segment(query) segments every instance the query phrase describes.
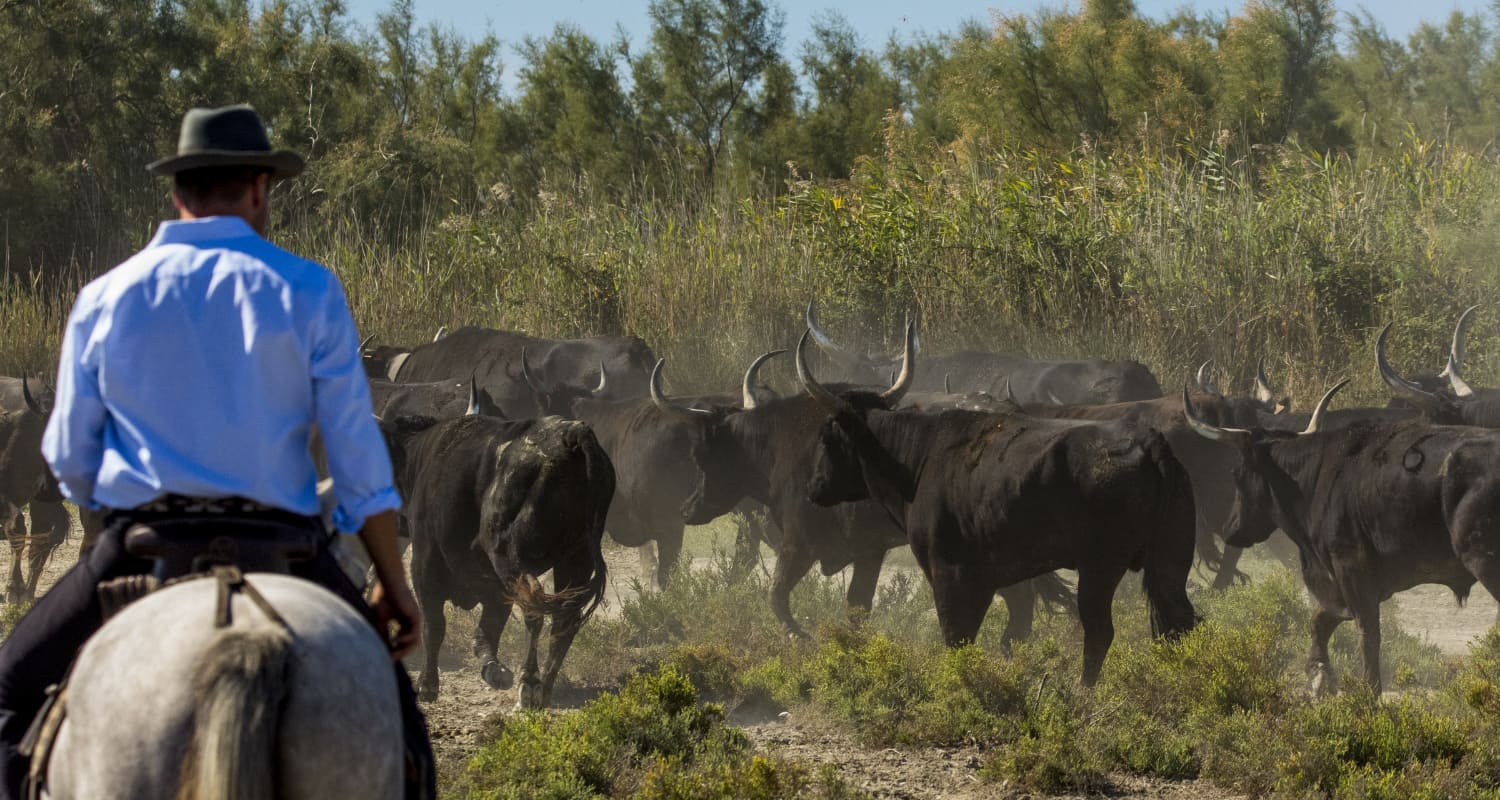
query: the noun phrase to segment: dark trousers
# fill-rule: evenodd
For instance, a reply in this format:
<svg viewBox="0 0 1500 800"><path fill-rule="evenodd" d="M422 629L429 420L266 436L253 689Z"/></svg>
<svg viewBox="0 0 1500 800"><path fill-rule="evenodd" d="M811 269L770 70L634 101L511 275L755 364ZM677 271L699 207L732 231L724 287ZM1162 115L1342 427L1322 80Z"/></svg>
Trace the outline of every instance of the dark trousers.
<svg viewBox="0 0 1500 800"><path fill-rule="evenodd" d="M123 546L124 531L140 517L127 512L111 515L93 547L40 598L0 645L0 798L23 798L22 785L28 769L28 760L17 752L23 737L46 698L46 687L62 680L82 645L103 623L96 587L101 581L151 572L151 564L126 553ZM421 785L408 786L407 797L435 797L435 772L425 720L419 708L409 675L401 664L395 666L409 757L416 762ZM313 560L292 564L292 574L329 589L375 623L373 612L349 580L325 546ZM292 523L313 524L301 518L284 515Z"/></svg>

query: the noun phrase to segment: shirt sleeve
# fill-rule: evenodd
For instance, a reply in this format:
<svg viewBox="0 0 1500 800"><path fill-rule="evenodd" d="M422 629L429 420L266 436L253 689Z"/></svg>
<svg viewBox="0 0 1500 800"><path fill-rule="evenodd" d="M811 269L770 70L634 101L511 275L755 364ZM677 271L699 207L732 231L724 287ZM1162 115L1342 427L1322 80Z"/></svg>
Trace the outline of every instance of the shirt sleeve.
<svg viewBox="0 0 1500 800"><path fill-rule="evenodd" d="M54 406L43 436L42 453L66 498L82 508L98 511L99 505L93 499L94 489L102 463L104 447L104 429L107 413L98 385L98 355L92 343L97 312L87 287L76 301L69 319L62 344Z"/></svg>
<svg viewBox="0 0 1500 800"><path fill-rule="evenodd" d="M313 342L311 369L316 419L323 439L337 504L332 520L342 533L358 532L368 517L383 511L400 509L401 502L394 485L388 450L373 415L368 384L358 346L356 329L341 284L331 275L319 328Z"/></svg>

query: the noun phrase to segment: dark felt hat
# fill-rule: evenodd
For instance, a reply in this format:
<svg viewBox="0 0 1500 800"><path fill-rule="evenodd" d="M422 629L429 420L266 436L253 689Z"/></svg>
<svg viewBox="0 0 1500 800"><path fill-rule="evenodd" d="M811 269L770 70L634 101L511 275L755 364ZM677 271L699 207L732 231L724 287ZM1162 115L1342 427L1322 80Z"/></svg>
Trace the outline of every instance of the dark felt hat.
<svg viewBox="0 0 1500 800"><path fill-rule="evenodd" d="M265 128L257 112L250 105L237 105L214 109L195 108L188 111L183 118L176 155L148 164L147 169L155 175L172 175L181 171L205 167L228 166L259 166L271 170L273 179L292 178L303 171L305 162L302 156L289 150L272 150Z"/></svg>

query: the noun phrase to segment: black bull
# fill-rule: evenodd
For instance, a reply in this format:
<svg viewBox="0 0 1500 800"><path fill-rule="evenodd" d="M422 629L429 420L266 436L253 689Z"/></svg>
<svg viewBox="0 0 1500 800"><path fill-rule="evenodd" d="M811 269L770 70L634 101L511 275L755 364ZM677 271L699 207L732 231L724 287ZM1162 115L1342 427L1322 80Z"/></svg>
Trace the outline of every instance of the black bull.
<svg viewBox="0 0 1500 800"><path fill-rule="evenodd" d="M1445 584L1462 600L1477 579L1492 594L1500 597L1500 479L1493 466L1500 461L1500 431L1466 427L1433 426L1421 421L1361 421L1337 430L1321 425L1320 412L1340 385L1329 391L1302 433L1253 429L1227 429L1197 420L1192 403L1183 400L1188 417L1205 436L1219 441L1237 456L1237 490L1227 529L1229 542L1246 548L1264 540L1274 529L1284 530L1300 549L1304 581L1318 604L1311 621L1312 641L1308 665L1316 690L1332 689L1327 643L1338 624L1353 617L1361 628L1365 679L1378 691L1380 687L1380 602L1400 591L1425 583Z"/></svg>
<svg viewBox="0 0 1500 800"><path fill-rule="evenodd" d="M1127 570L1141 570L1155 633L1174 636L1193 628L1196 616L1185 590L1194 550L1194 513L1187 475L1159 432L1135 432L1120 424L1045 420L1018 414L949 411L938 414L884 410L890 401L869 395L834 396L813 381L799 358L799 375L828 416L816 435L818 450L808 493L815 502L827 504L872 499L904 527L914 555L933 588L942 635L950 646L974 640L996 590L1059 568L1078 570L1078 609L1084 629L1083 682L1094 684L1113 636L1112 605L1116 586Z"/></svg>
<svg viewBox="0 0 1500 800"><path fill-rule="evenodd" d="M70 519L57 486L41 454L40 448L47 417L45 405L49 394L40 391L36 382L0 376L0 530L10 543L12 562L6 593L7 602L22 602L34 599L39 579L47 560L66 537L70 527ZM22 508L29 505L31 514L30 533L22 513Z"/></svg>
<svg viewBox="0 0 1500 800"><path fill-rule="evenodd" d="M1034 359L1020 354L979 351L963 351L949 354L925 356L916 364L912 389L921 392L985 392L998 397L1008 392L1024 403L1102 404L1159 398L1163 394L1157 379L1146 366L1134 361ZM808 305L805 316L811 336L838 369L838 379L858 385L885 385L902 364L900 357L858 353L840 346L818 327L812 303Z"/></svg>
<svg viewBox="0 0 1500 800"><path fill-rule="evenodd" d="M614 490L614 469L586 423L554 419L513 421L471 415L450 421L404 420L384 424L398 485L407 504L404 513L413 531L413 582L423 612L425 661L417 686L422 697L435 698L438 686L437 658L445 633L444 602L465 608L483 605L473 644L485 681L498 689L510 685L510 673L497 662L495 649L514 602L521 604L530 638L519 706L546 706L563 659L581 622L596 609L605 589L606 569L601 550L604 522ZM537 647L544 614L553 615L546 670L537 678ZM551 569L555 594L543 593L534 578Z"/></svg>
<svg viewBox="0 0 1500 800"><path fill-rule="evenodd" d="M546 386L593 387L598 383L602 368L608 376L608 384L598 397L605 400L645 398L650 372L657 358L640 338L607 336L567 340L545 339L513 332L471 327L455 330L442 339L414 348L391 378L399 382L466 381L473 378L479 388L487 392L506 417L515 419L535 417L545 412L539 407L533 383L522 373L523 349L533 381Z"/></svg>

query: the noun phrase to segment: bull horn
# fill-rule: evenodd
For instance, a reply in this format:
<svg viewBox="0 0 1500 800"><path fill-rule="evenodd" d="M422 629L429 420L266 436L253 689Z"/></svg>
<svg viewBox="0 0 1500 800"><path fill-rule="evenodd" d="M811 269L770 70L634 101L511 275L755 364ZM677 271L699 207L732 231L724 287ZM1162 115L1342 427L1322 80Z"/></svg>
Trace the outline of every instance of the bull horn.
<svg viewBox="0 0 1500 800"><path fill-rule="evenodd" d="M23 376L21 380L21 384L23 399L26 406L37 415L46 416L46 413L30 391L27 377Z"/></svg>
<svg viewBox="0 0 1500 800"><path fill-rule="evenodd" d="M1188 387L1184 386L1182 395L1184 414L1191 428L1200 435L1208 439L1216 441L1233 441L1237 442L1248 441L1253 435L1252 431L1246 429L1217 427L1199 418L1193 407L1189 393Z"/></svg>
<svg viewBox="0 0 1500 800"><path fill-rule="evenodd" d="M1003 396L1005 400L1015 406L1019 409L1023 406L1014 393L1010 376L1006 375L1004 379L1004 389Z"/></svg>
<svg viewBox="0 0 1500 800"><path fill-rule="evenodd" d="M1047 391L1047 399L1050 404L1059 406L1068 405L1049 388Z"/></svg>
<svg viewBox="0 0 1500 800"><path fill-rule="evenodd" d="M469 383L468 394L468 402L465 416L479 416L480 413L477 386L477 378L475 373L471 373L471 379Z"/></svg>
<svg viewBox="0 0 1500 800"><path fill-rule="evenodd" d="M592 396L602 396L605 392L608 385L607 371L604 363L601 359L599 366L600 375L598 384L591 391Z"/></svg>
<svg viewBox="0 0 1500 800"><path fill-rule="evenodd" d="M1219 390L1208 381L1207 373L1208 369L1214 360L1210 359L1202 363L1198 369L1196 375L1196 380L1199 388L1204 394L1219 395Z"/></svg>
<svg viewBox="0 0 1500 800"><path fill-rule="evenodd" d="M436 342L441 340L446 337L448 330L445 326L441 326L437 330L431 342Z"/></svg>
<svg viewBox="0 0 1500 800"><path fill-rule="evenodd" d="M1463 378L1459 367L1451 354L1444 372L1455 395L1461 399L1471 399L1474 395L1474 390Z"/></svg>
<svg viewBox="0 0 1500 800"><path fill-rule="evenodd" d="M1386 340L1392 324L1388 323L1379 333L1376 343L1376 357L1378 370L1383 380L1397 393L1425 402L1429 402L1440 399L1435 395L1426 391L1416 384L1400 376L1390 365L1386 352Z"/></svg>
<svg viewBox="0 0 1500 800"><path fill-rule="evenodd" d="M755 398L753 388L757 380L757 374L759 369L766 361L775 356L785 353L785 349L777 349L763 354L756 358L750 365L745 373L742 385L742 406L744 410L753 410L758 406Z"/></svg>
<svg viewBox="0 0 1500 800"><path fill-rule="evenodd" d="M822 330L818 324L814 308L814 301L810 299L805 312L805 320L807 327L807 332L810 333L820 348L826 351L841 353L845 352L844 348L838 345Z"/></svg>
<svg viewBox="0 0 1500 800"><path fill-rule="evenodd" d="M1329 389L1319 401L1314 410L1305 430L1299 435L1306 435L1318 433L1333 396L1349 382L1347 378L1337 383Z"/></svg>
<svg viewBox="0 0 1500 800"><path fill-rule="evenodd" d="M1449 362L1443 371L1439 373L1440 377L1448 377L1455 372L1461 371L1466 355L1465 341L1468 327L1472 319L1472 313L1480 306L1476 304L1469 307L1462 312L1456 324L1450 348Z"/></svg>
<svg viewBox="0 0 1500 800"><path fill-rule="evenodd" d="M663 393L661 386L661 371L666 359L659 359L653 369L649 384L650 395L654 405L660 410L665 413L691 417L712 414L707 410L691 408L668 400Z"/></svg>
<svg viewBox="0 0 1500 800"><path fill-rule="evenodd" d="M523 345L521 352L521 368L522 376L529 387L537 395L546 394L546 392L535 379L530 371L528 363L527 350Z"/></svg>
<svg viewBox="0 0 1500 800"><path fill-rule="evenodd" d="M891 388L881 394L880 398L887 403L889 407L894 407L910 388L914 380L914 365L917 336L915 322L907 321L905 343L901 369Z"/></svg>
<svg viewBox="0 0 1500 800"><path fill-rule="evenodd" d="M375 334L371 334L359 343L359 352L363 355L377 336Z"/></svg>
<svg viewBox="0 0 1500 800"><path fill-rule="evenodd" d="M1275 400L1275 394L1265 373L1264 364L1265 360L1262 356L1258 361L1254 387L1255 395L1258 401L1264 405L1270 406Z"/></svg>
<svg viewBox="0 0 1500 800"><path fill-rule="evenodd" d="M813 378L807 365L805 357L805 346L809 337L816 337L810 327L800 338L795 353L795 363L797 375L803 387L814 400L827 411L837 413L841 408L841 403L834 395Z"/></svg>
<svg viewBox="0 0 1500 800"><path fill-rule="evenodd" d="M943 394L952 394L950 379L951 375L945 372L943 382Z"/></svg>

